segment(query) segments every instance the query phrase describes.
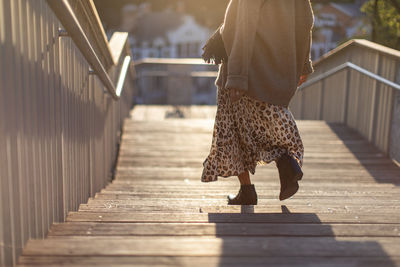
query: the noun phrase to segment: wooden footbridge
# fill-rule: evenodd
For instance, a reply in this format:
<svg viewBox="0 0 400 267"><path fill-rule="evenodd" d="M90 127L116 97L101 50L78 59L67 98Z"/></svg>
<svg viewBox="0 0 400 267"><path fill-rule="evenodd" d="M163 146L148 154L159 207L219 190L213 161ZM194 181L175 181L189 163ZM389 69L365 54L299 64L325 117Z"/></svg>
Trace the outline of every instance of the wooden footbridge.
<svg viewBox="0 0 400 267"><path fill-rule="evenodd" d="M238 180L233 178L210 184L200 183L202 162L209 152L213 122L213 109L196 107L183 109L186 119L163 119L174 112L172 107L152 107L138 106L133 111L130 119L126 120L115 180L86 204L81 204L78 212L71 212L64 223L53 224L47 239L29 241L20 260L21 265L86 265L109 266L113 265L176 266L262 266L271 265L286 266L291 264L320 266L325 265L392 266L400 263L400 168L356 133L341 125L330 125L322 121L299 121L299 126L306 148L304 169L305 175L299 193L289 200L282 202L278 201L279 179L275 164L259 167L254 180L260 198L257 206L230 207L226 205L226 194L238 192Z"/></svg>
<svg viewBox="0 0 400 267"><path fill-rule="evenodd" d="M239 184L235 177L208 184L200 182L202 164L210 149L216 106L178 106L189 101L202 101L210 96L204 93L215 77L215 69L196 60L152 59L133 64L128 34L116 32L109 40L104 31L92 0L0 0L0 266L293 266L400 266L400 99L400 52L363 40L351 40L315 62L315 72L297 92L289 107L295 117L305 145L304 175L299 192L292 198L280 203L278 173L274 163L258 167L253 179L259 196L258 206L227 206L226 195L238 192ZM171 106L133 105L139 101L165 99Z"/></svg>

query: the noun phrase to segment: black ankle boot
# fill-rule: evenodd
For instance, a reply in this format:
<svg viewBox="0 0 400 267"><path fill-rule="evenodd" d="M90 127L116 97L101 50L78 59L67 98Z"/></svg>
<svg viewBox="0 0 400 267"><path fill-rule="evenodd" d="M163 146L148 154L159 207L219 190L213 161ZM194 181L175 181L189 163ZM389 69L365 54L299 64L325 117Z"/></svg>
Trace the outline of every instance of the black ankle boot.
<svg viewBox="0 0 400 267"><path fill-rule="evenodd" d="M237 195L235 196L229 195L228 198L228 205L257 205L257 194L255 190L255 188L253 184L249 185L241 185L240 189Z"/></svg>
<svg viewBox="0 0 400 267"><path fill-rule="evenodd" d="M298 191L299 187L298 181L302 179L303 173L297 161L292 157L286 154L277 160L276 164L278 168L281 185L281 189L279 198L281 201L291 197Z"/></svg>

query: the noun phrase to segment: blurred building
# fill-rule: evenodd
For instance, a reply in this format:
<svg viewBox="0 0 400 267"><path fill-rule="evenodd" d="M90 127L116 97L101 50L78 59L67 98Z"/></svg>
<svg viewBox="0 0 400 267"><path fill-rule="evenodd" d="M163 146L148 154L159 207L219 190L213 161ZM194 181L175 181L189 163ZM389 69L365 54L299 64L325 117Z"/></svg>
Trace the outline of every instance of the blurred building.
<svg viewBox="0 0 400 267"><path fill-rule="evenodd" d="M337 47L337 45L345 40L358 36L364 36L368 34L370 30L369 24L365 22L365 15L360 10L361 6L368 0L357 0L353 3L338 3L316 4L313 5L315 14L315 29L313 37L312 56L313 59L317 59L324 54Z"/></svg>
<svg viewBox="0 0 400 267"><path fill-rule="evenodd" d="M193 16L186 14L183 1L162 11L153 11L150 5L145 3L141 5L127 5L123 8L121 30L130 32L130 42L136 65L138 89L138 94L135 101L139 104L155 104L190 105L197 104L216 105L216 88L214 84L217 68L211 65L204 65L201 57L202 47L211 34L211 30L197 23ZM197 59L184 59L186 58L199 58Z"/></svg>
<svg viewBox="0 0 400 267"><path fill-rule="evenodd" d="M184 2L180 1L163 10L154 11L148 3L137 5L131 4L124 6L121 15L121 30L130 32L130 42L137 69L139 93L135 102L142 104L171 104L175 105L204 104L216 104L216 88L214 84L217 69L212 66L201 65L201 60L187 60L183 58L200 58L202 51L202 47L212 33L212 30L198 23L194 18L186 12ZM360 11L360 7L368 0L357 0L353 3L340 4L336 3L314 4L315 16L315 29L313 37L312 58L316 59L333 49L344 40L356 36L365 35L367 30L364 21L365 17Z"/></svg>
<svg viewBox="0 0 400 267"><path fill-rule="evenodd" d="M202 52L202 47L209 37L211 30L197 23L193 16L186 14L183 3L179 2L178 6L174 8L169 8L163 11L153 12L148 4L143 4L138 6L130 4L125 6L122 13L122 30L127 31L131 33L131 41L132 52L134 59L151 58L197 58L201 56Z"/></svg>
<svg viewBox="0 0 400 267"><path fill-rule="evenodd" d="M197 58L201 56L202 52L202 47L212 32L210 29L198 23L185 9L185 5L183 1L179 1L176 5L172 5L167 9L160 11L153 11L150 4L146 3L139 5L130 4L125 6L122 11L121 30L131 32L130 40L134 59L151 58ZM319 3L313 4L315 15L315 28L313 37L312 58L316 59L333 49L340 43L353 37L363 37L370 33L370 25L365 20L365 16L360 10L361 6L368 0L356 0L352 3Z"/></svg>
<svg viewBox="0 0 400 267"><path fill-rule="evenodd" d="M217 73L217 67L214 65L203 64L202 59L171 59L145 58L147 59L138 60L135 65L137 76L138 91L135 102L138 104L158 104L181 105L216 105L217 91L214 83Z"/></svg>

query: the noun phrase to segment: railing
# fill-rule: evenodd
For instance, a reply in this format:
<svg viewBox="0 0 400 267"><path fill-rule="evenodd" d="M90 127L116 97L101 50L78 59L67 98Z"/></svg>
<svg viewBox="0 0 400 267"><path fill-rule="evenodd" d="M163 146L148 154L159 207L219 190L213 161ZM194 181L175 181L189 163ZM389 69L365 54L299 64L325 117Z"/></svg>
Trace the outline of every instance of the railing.
<svg viewBox="0 0 400 267"><path fill-rule="evenodd" d="M111 180L118 147L123 120L128 114L133 101L135 71L130 61L131 56L126 33L115 33L108 43L92 0L47 1L43 0L0 0L0 266L14 265L26 241L31 238L44 238L52 222L62 222L69 211L77 210L80 204L100 190Z"/></svg>
<svg viewBox="0 0 400 267"><path fill-rule="evenodd" d="M352 40L334 50L315 63L315 73L309 77L309 81L300 88L291 103L290 108L297 119L320 120L345 124L357 130L372 143L396 160L400 162L400 93L398 89L400 81L400 52L365 40ZM212 66L205 66L200 59L173 60L169 59L147 59L136 63L136 68L138 73L139 97L138 102L148 104L199 104L203 103L216 104L209 99L215 100L216 89L213 85L216 73ZM204 87L209 88L203 99L196 96L196 82L197 76L206 81Z"/></svg>
<svg viewBox="0 0 400 267"><path fill-rule="evenodd" d="M354 70L375 80L391 87L395 89L400 90L400 84L398 84L382 77L371 72L354 64L350 62L347 62L343 64L336 67L329 71L311 79L306 82L297 89L301 90L308 87L329 77L343 70L348 68Z"/></svg>
<svg viewBox="0 0 400 267"><path fill-rule="evenodd" d="M148 59L140 60L135 63L135 68L137 72L138 90L136 102L143 104L166 104L177 105L206 104L211 105L216 104L216 88L214 84L217 73L217 67L212 65L205 64L202 59L152 59Z"/></svg>
<svg viewBox="0 0 400 267"><path fill-rule="evenodd" d="M366 138L396 161L400 161L400 90L400 52L365 40L352 40L334 50L315 63L315 73L309 77L309 81L302 86L295 96L290 105L291 110L297 119L322 120L329 122L343 123L356 130Z"/></svg>
<svg viewBox="0 0 400 267"><path fill-rule="evenodd" d="M105 86L108 92L113 98L117 100L120 96L121 90L121 86L118 91L117 91L112 81L96 53L91 45L89 40L81 26L68 0L47 0L48 5L50 6L60 21L65 27L69 29L68 34L73 38L75 43L79 49L83 52L83 55L94 71ZM126 66L122 69L126 74L130 61L131 57L126 55L124 62L124 66ZM124 73L119 77L125 77ZM126 36L127 39L127 33Z"/></svg>

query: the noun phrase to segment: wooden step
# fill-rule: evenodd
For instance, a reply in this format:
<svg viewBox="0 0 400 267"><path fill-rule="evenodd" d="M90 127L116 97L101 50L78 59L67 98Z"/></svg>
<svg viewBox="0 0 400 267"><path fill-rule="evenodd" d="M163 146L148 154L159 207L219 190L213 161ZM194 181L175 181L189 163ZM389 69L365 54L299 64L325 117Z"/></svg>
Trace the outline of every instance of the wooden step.
<svg viewBox="0 0 400 267"><path fill-rule="evenodd" d="M321 121L297 121L305 145L304 176L297 194L292 198L282 202L277 199L280 189L279 176L275 163L257 167L256 175L252 176L259 198L258 206L227 206L226 195L237 193L239 184L235 177L220 180L214 183L201 183L202 164L210 149L215 108L184 107L183 110L188 119L165 119L165 113L174 109L173 107L138 106L133 112L131 119L126 120L114 180L85 204L80 205L78 212L69 212L65 223L54 223L46 240L30 240L18 262L22 266L230 266L400 266L400 168L353 130L339 124L331 124Z"/></svg>

